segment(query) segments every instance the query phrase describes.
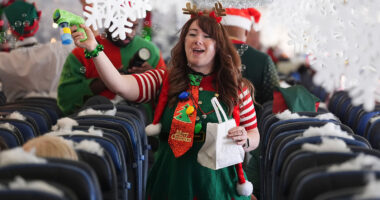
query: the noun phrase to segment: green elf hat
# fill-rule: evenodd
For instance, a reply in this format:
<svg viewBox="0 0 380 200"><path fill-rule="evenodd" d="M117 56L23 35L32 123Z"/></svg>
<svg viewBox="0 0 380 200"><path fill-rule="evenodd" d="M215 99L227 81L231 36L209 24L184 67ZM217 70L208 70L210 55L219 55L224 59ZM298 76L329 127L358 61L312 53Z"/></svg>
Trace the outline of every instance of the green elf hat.
<svg viewBox="0 0 380 200"><path fill-rule="evenodd" d="M273 93L274 100L273 101L273 108L272 112L275 113L283 112L284 110L289 109L291 112L314 111L316 112L318 110L320 99L311 93L304 87L300 85L296 85L286 88L279 88L281 87L276 88L274 92Z"/></svg>
<svg viewBox="0 0 380 200"><path fill-rule="evenodd" d="M8 20L12 34L13 34L19 37L19 40L23 40L24 38L33 36L37 31L39 27L39 20L41 15L41 11L37 11L36 6L35 8L35 3L31 4L21 0L17 0L5 8L4 11L5 15Z"/></svg>

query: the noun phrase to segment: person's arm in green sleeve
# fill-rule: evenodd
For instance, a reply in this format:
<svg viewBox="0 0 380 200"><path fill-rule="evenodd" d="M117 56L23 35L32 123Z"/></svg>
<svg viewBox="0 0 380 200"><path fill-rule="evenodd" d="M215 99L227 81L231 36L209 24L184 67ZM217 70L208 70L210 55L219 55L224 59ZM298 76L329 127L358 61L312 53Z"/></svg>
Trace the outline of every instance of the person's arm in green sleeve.
<svg viewBox="0 0 380 200"><path fill-rule="evenodd" d="M87 79L84 74L80 70L82 65L76 57L71 53L67 58L62 71L58 88L58 105L65 115L71 114L83 106L86 97L93 96L93 92L91 91L90 84L96 79Z"/></svg>

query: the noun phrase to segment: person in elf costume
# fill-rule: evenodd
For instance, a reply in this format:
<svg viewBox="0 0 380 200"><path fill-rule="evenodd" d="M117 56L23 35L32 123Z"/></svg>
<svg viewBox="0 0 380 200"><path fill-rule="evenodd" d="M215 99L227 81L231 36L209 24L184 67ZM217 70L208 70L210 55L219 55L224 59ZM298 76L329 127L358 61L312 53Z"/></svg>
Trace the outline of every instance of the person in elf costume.
<svg viewBox="0 0 380 200"><path fill-rule="evenodd" d="M196 199L215 200L249 200L253 187L251 183L246 180L241 163L217 170L213 170L202 166L197 162L197 153L205 142L206 132L206 126L208 122L218 122L217 117L211 104L211 98L217 97L228 114L229 118L235 118L237 126L228 131L228 137L238 145L243 145L246 152L257 148L260 138L257 128L255 110L251 94L252 86L250 82L242 77L240 69L240 59L223 26L219 22L224 14L224 10L220 3L216 4L212 12L207 13L199 11L196 7L188 3L184 13L192 15L191 19L186 22L181 31L179 41L172 50L172 57L168 71L160 69L153 69L141 74L121 75L115 68L105 53L101 52L92 59L100 76L106 85L115 92L128 100L140 102L149 100L159 95L153 123L146 127L146 134L151 135L159 134L160 142L159 148L156 153L156 160L149 174L146 191L146 197L150 200L192 200ZM88 38L85 42L79 42L83 37L82 33L77 32L72 34L76 45L90 51L98 52L99 45L86 26L80 25L86 30Z"/></svg>
<svg viewBox="0 0 380 200"><path fill-rule="evenodd" d="M276 68L271 58L266 54L257 50L246 44L247 36L252 27L259 22L261 15L259 11L253 8L242 9L232 8L226 8L226 14L228 15L223 18L221 23L225 26L231 40L237 49L242 61L242 65L243 77L244 77L251 81L255 88L255 101L260 104L262 104L273 99L273 91L275 87L279 86L279 79Z"/></svg>
<svg viewBox="0 0 380 200"><path fill-rule="evenodd" d="M268 101L273 100L273 92L275 88L279 86L279 79L276 67L270 57L266 54L257 50L246 44L247 36L252 27L259 22L261 15L259 11L253 8L240 9L234 8L226 8L226 12L227 16L223 18L221 23L225 26L231 40L235 46L242 61L242 71L244 77L251 81L255 88L255 101L260 104ZM252 157L246 167L247 171L248 179L254 183L254 195L259 198L260 194L260 188L259 151L259 147L255 150L250 152Z"/></svg>
<svg viewBox="0 0 380 200"><path fill-rule="evenodd" d="M84 49L80 48L75 48L67 58L63 68L58 88L58 105L65 115L71 114L81 108L89 98L100 95L109 99L114 99L116 95L106 87L99 77L99 75L92 60L86 58ZM120 73L140 73L152 68L152 66L156 68L163 69L167 67L162 57L159 49L152 43L136 35L136 31L139 21L129 21L133 24L131 33L126 33L127 36L125 40L112 38L110 32L106 30L107 36L97 35L96 40L99 44L103 45L105 54L107 55L116 69L120 71ZM144 48L148 50L149 59L140 66L129 66L130 61L139 50ZM151 113L147 115L152 117L151 109L152 111L151 104L145 104L146 111Z"/></svg>
<svg viewBox="0 0 380 200"><path fill-rule="evenodd" d="M8 102L12 102L17 99L22 98L31 93L40 93L42 96L48 94L53 97L57 97L57 88L64 61L67 56L74 47L74 45L63 45L60 43L52 43L40 44L34 36L38 30L41 11L37 11L35 4L29 3L21 0L10 1L3 10L12 34L17 40L15 44L15 48L10 52L0 52L0 81L2 82L3 90Z"/></svg>

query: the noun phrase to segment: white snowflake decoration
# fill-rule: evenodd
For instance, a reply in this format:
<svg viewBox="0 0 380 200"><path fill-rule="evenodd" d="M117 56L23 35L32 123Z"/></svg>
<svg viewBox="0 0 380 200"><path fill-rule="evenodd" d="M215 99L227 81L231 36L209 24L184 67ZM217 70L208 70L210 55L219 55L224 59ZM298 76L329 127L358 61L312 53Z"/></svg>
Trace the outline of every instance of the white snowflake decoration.
<svg viewBox="0 0 380 200"><path fill-rule="evenodd" d="M117 38L118 37L122 40L126 39L126 33L131 33L133 24L127 20L129 19L133 21L137 19L146 17L146 11L150 11L152 8L148 0L86 0L86 4L92 4L92 7L86 5L84 15L86 18L86 26L92 26L96 30L99 28L108 28L111 33L113 38Z"/></svg>
<svg viewBox="0 0 380 200"><path fill-rule="evenodd" d="M380 38L378 34L380 31L380 3L376 0L364 0L360 1L350 0L292 0L285 3L282 1L276 1L268 6L267 10L262 17L263 21L268 21L271 26L275 26L276 22L288 28L290 40L288 44L294 45L294 51L306 53L312 56L312 68L317 72L313 82L324 87L329 93L342 88L348 90L352 98L355 105L363 104L366 110L373 110L376 101L380 102L380 48ZM346 80L342 86L342 79Z"/></svg>
<svg viewBox="0 0 380 200"><path fill-rule="evenodd" d="M152 10L152 6L150 5L149 0L134 0L136 1L131 1L131 6L135 11L137 19L138 18L144 18L146 17L146 13L147 9L148 11Z"/></svg>

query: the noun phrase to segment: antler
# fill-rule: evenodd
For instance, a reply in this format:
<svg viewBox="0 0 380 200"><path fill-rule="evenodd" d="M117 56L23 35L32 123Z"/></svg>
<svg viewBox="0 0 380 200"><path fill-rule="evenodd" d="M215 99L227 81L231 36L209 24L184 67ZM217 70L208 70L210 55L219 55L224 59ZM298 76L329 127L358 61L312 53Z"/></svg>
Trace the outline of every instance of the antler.
<svg viewBox="0 0 380 200"><path fill-rule="evenodd" d="M215 3L215 7L213 9L215 13L215 14L217 17L226 16L226 10L225 10L220 2L216 2L218 3Z"/></svg>
<svg viewBox="0 0 380 200"><path fill-rule="evenodd" d="M191 3L189 2L186 3L186 8L182 8L183 12L183 14L198 15L199 10L197 8L195 4L191 7Z"/></svg>

